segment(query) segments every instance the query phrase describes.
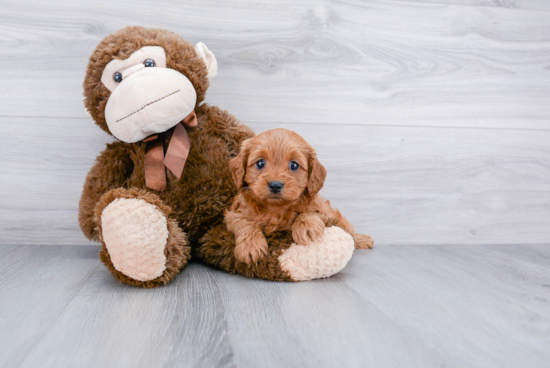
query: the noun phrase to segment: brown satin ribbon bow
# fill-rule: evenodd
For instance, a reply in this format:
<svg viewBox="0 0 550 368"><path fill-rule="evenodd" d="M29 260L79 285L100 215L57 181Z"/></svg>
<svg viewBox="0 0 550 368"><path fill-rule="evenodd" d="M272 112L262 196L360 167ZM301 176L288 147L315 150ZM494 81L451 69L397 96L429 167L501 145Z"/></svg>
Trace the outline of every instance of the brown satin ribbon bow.
<svg viewBox="0 0 550 368"><path fill-rule="evenodd" d="M164 156L162 133L153 135L146 138L142 141L147 143L145 151L144 166L146 186L157 191L164 191L166 188L166 179L165 166L180 180L183 170L190 149L190 140L186 128L197 126L198 120L194 111L181 122L177 124L170 141L166 154Z"/></svg>

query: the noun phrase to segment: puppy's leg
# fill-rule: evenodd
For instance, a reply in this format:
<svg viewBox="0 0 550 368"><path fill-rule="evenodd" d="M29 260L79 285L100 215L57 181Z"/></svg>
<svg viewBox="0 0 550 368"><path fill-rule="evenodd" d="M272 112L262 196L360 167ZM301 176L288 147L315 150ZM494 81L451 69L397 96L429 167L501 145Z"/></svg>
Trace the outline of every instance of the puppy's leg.
<svg viewBox="0 0 550 368"><path fill-rule="evenodd" d="M236 259L249 265L256 263L268 253L268 246L267 241L260 228L255 225L250 224L236 233L236 240L235 255Z"/></svg>
<svg viewBox="0 0 550 368"><path fill-rule="evenodd" d="M319 241L324 234L325 226L324 222L321 218L317 213L307 212L299 215L296 219L292 227L292 237L296 243L302 245L307 245Z"/></svg>
<svg viewBox="0 0 550 368"><path fill-rule="evenodd" d="M354 234L353 236L355 247L355 249L372 249L374 243L371 237L367 235L361 234Z"/></svg>
<svg viewBox="0 0 550 368"><path fill-rule="evenodd" d="M269 280L280 281L302 281L328 277L342 270L352 257L354 249L353 237L340 228L334 226L325 228L323 238L318 242L307 245L294 244L290 230L271 234L266 236L269 246L267 255L259 260L256 264L248 265L235 259L235 235L227 230L226 224L221 224L210 229L199 241L194 256L203 261L207 264L230 273L237 273L250 277L257 277Z"/></svg>
<svg viewBox="0 0 550 368"><path fill-rule="evenodd" d="M266 255L268 250L268 246L267 241L260 227L255 223L239 217L239 216L233 213L229 212L226 217L227 229L235 234L235 258L239 261L248 264L248 265L257 263L260 259Z"/></svg>
<svg viewBox="0 0 550 368"><path fill-rule="evenodd" d="M339 227L341 228L349 234L353 236L354 234L354 228L352 224L342 215L341 214L339 210L335 208L331 208L330 210L331 214L330 218L331 217L334 225Z"/></svg>
<svg viewBox="0 0 550 368"><path fill-rule="evenodd" d="M328 222L333 224L341 228L353 237L355 249L369 249L373 248L373 241L371 237L366 235L360 234L356 234L354 231L353 225L342 215L338 209L330 207L330 202L329 204L328 200L326 205L329 206L326 210L330 213Z"/></svg>

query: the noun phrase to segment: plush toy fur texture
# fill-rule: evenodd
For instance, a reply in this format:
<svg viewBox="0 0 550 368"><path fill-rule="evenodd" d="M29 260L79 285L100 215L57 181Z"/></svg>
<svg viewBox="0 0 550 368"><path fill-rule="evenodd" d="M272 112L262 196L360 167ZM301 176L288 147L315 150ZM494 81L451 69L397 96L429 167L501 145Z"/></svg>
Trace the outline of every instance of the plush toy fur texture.
<svg viewBox="0 0 550 368"><path fill-rule="evenodd" d="M107 267L118 281L132 285L150 288L159 286L167 283L186 265L191 254L191 250L186 235L179 227L176 220L172 217L172 212L169 206L165 205L161 199L153 193L135 188L128 189L118 188L109 191L103 195L95 207L93 215L96 226L97 240L103 244L100 253L100 259ZM104 209L110 204L121 198L129 199L132 198L145 201L156 206L158 210L166 216L167 220L168 237L164 251L164 255L166 259L165 269L162 275L152 280L144 281L135 279L126 275L115 268L102 236L101 219Z"/></svg>
<svg viewBox="0 0 550 368"><path fill-rule="evenodd" d="M197 93L196 113L199 125L187 129L192 146L180 180L170 172L166 171L167 189L160 193L145 186L144 159L146 142L126 143L119 141L109 144L97 158L85 181L79 209L79 222L85 237L102 243L100 258L118 281L128 284L143 287L156 287L167 283L187 264L193 254L196 259L228 272L272 280L296 280L289 271L282 268L279 257L293 244L290 232L275 233L268 236L269 254L254 265L249 266L234 259L235 237L227 231L223 218L224 211L230 207L237 192L229 167L230 160L238 155L242 141L254 136L252 131L227 112L203 103L206 91L209 85L207 67L190 43L170 31L137 27L127 27L105 38L98 46L90 58L84 82L85 106L98 126L109 134L104 112L110 92L100 81L104 67L113 59L125 59L144 46L159 46L165 49L167 67L179 71L191 81ZM117 212L121 210L123 203L135 203L120 199L135 199L155 206L160 214L166 217L167 238L164 253L166 260L165 267L160 276L150 279L146 262L147 255L158 257L157 246L137 241L136 246L153 248L131 252L137 263L128 265L129 260L117 261L128 249L128 243L121 246L116 242L106 245L102 227L102 217L105 210L111 203L118 200ZM150 226L139 216L134 221L131 216L124 220L138 223L119 225L130 229L136 226ZM174 128L160 135L166 152ZM136 277L120 272L128 268L137 269L140 276ZM154 211L154 223L161 224L157 218L158 213ZM111 256L108 247L117 252L117 257ZM117 239L117 234L110 234L111 238ZM345 266L344 262L339 265L339 269Z"/></svg>
<svg viewBox="0 0 550 368"><path fill-rule="evenodd" d="M326 278L340 271L343 264L346 264L351 259L354 248L354 239L350 234L341 231L339 227L328 227L320 240L308 245L296 245L286 250L279 258L281 269L292 275L293 281L304 281L319 278Z"/></svg>
<svg viewBox="0 0 550 368"><path fill-rule="evenodd" d="M102 235L108 251L117 270L134 279L141 281L151 280L161 276L166 268L166 259L164 252L169 236L167 224L167 217L153 204L147 202L143 199L133 198L117 198L104 209L101 216Z"/></svg>
<svg viewBox="0 0 550 368"><path fill-rule="evenodd" d="M105 107L111 93L101 82L102 73L108 63L114 59L124 60L128 58L136 51L145 46L162 46L166 53L166 67L178 71L187 77L193 85L197 94L196 107L204 100L206 91L209 86L208 71L203 61L196 53L194 47L180 36L170 31L158 29L151 29L135 26L137 27L128 27L108 36L102 40L90 58L83 85L85 98L84 102L87 110L99 127L110 134L105 118Z"/></svg>
<svg viewBox="0 0 550 368"><path fill-rule="evenodd" d="M269 245L268 254L262 258L255 264L249 266L246 263L237 261L235 257L235 239L234 234L228 231L225 224L220 224L208 232L200 241L200 245L195 252L196 257L207 263L227 272L243 274L248 277L256 277L276 281L293 281L289 273L283 270L280 266L279 256L283 254L285 250L289 248L293 242L291 232L286 232L274 233L266 237Z"/></svg>

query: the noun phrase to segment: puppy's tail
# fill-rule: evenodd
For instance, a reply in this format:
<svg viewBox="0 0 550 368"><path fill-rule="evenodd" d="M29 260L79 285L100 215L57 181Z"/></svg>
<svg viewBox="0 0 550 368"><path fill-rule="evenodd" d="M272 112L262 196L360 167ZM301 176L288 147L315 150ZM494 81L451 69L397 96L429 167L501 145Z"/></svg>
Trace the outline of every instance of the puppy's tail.
<svg viewBox="0 0 550 368"><path fill-rule="evenodd" d="M355 249L372 249L373 247L374 243L371 237L366 235L360 234L354 234L353 237L355 245Z"/></svg>

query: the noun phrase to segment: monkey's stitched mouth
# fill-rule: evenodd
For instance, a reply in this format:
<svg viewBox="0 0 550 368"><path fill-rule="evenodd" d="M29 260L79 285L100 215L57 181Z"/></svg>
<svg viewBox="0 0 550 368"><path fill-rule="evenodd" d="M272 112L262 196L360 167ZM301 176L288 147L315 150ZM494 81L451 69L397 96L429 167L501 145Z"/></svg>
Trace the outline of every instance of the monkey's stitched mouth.
<svg viewBox="0 0 550 368"><path fill-rule="evenodd" d="M116 123L129 117L138 112L142 110L146 107L155 103L165 98L180 92L179 88L178 90L175 91L166 95L165 96L160 98L145 105L141 108L126 116L120 119L116 120Z"/></svg>

